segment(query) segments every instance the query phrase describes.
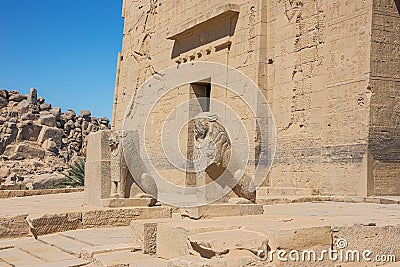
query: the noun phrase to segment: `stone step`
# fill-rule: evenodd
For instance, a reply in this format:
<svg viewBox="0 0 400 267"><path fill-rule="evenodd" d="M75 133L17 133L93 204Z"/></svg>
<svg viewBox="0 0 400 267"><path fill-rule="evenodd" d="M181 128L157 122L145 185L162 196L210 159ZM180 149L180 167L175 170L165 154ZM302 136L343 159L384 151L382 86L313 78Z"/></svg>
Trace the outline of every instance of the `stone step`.
<svg viewBox="0 0 400 267"><path fill-rule="evenodd" d="M220 217L239 216L258 215L263 214L264 210L262 205L256 204L210 204L204 206L189 208L181 208L180 212L183 217L187 217L193 219L204 219Z"/></svg>
<svg viewBox="0 0 400 267"><path fill-rule="evenodd" d="M396 205L400 205L400 201L399 198L393 197L370 197L348 196L327 196L323 195L305 196L290 196L278 195L274 196L270 195L268 196L257 196L256 203L262 205L267 205L284 204L295 203L318 202L322 202L326 201L333 202L356 203L371 203L375 204Z"/></svg>
<svg viewBox="0 0 400 267"><path fill-rule="evenodd" d="M134 207L141 206L148 207L153 206L156 204L157 200L153 198L108 198L106 199L102 199L100 200L102 208L103 207L109 207L113 208L124 207Z"/></svg>
<svg viewBox="0 0 400 267"><path fill-rule="evenodd" d="M304 188L286 187L259 187L257 190L257 197L262 196L311 196L312 194L312 190L308 188Z"/></svg>
<svg viewBox="0 0 400 267"><path fill-rule="evenodd" d="M49 234L85 228L104 227L109 227L128 226L132 220L139 220L165 218L172 218L172 207L162 207L137 207L115 208L93 208L85 207L83 211L71 212L47 213L36 213L32 215L27 214L15 216L0 217L0 239L32 236L32 234L36 237Z"/></svg>
<svg viewBox="0 0 400 267"><path fill-rule="evenodd" d="M110 253L119 252L128 252L135 251L135 250L132 245L133 244L116 244L112 245L96 246L88 248L82 250L80 254L82 259L91 260L97 257L97 255L101 255Z"/></svg>

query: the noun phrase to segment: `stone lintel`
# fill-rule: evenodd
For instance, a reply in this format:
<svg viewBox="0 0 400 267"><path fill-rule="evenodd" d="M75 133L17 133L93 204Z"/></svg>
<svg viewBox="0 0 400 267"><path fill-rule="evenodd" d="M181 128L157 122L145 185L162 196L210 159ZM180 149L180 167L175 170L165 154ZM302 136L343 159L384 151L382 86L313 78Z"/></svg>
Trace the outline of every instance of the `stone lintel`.
<svg viewBox="0 0 400 267"><path fill-rule="evenodd" d="M239 14L240 10L240 6L236 4L229 3L222 6L218 7L211 12L203 15L197 18L180 25L178 25L172 28L167 35L167 39L176 40L183 36L188 35L198 29L202 28L207 25L211 24L217 21L229 18Z"/></svg>

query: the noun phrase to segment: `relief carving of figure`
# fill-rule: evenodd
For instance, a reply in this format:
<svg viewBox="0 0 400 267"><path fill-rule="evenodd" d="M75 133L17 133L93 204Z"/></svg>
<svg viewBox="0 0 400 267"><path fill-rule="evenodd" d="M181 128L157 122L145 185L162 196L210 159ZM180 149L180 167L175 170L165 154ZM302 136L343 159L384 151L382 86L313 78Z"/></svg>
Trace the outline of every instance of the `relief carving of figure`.
<svg viewBox="0 0 400 267"><path fill-rule="evenodd" d="M109 144L111 151L111 187L110 198L124 198L126 194L126 182L128 174L128 169L125 161L124 156L122 145L122 131L113 131L109 139Z"/></svg>
<svg viewBox="0 0 400 267"><path fill-rule="evenodd" d="M194 152L195 170L197 170L197 175L200 177L206 173L215 181L228 167L234 166L231 172L229 169L232 181L239 181L231 190L239 197L255 202L256 191L251 188L252 181L251 177L235 166L235 155L232 155L232 148L228 133L222 124L218 121L218 117L216 114L209 112L203 112L196 116L194 122L194 131L195 143Z"/></svg>
<svg viewBox="0 0 400 267"><path fill-rule="evenodd" d="M143 29L137 28L135 35L139 36L140 44L135 48L131 46L133 51L131 52L131 56L135 59L138 64L138 71L137 75L136 88L139 88L146 79L151 76L157 73L155 69L152 64L151 49L151 39L152 35L156 32L156 21L157 9L160 4L157 0L150 0L148 10L143 12L138 22L144 19L143 24Z"/></svg>

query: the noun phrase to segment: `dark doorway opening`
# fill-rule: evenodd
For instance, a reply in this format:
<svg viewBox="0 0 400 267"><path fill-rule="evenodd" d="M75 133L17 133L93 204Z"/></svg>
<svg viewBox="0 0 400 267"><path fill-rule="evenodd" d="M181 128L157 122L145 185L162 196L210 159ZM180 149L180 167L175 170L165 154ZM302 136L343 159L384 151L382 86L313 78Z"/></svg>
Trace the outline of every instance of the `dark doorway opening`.
<svg viewBox="0 0 400 267"><path fill-rule="evenodd" d="M210 110L210 104L211 88L211 84L209 83L195 83L193 84L192 85L193 91L199 103L199 107L201 108L201 112L209 112Z"/></svg>

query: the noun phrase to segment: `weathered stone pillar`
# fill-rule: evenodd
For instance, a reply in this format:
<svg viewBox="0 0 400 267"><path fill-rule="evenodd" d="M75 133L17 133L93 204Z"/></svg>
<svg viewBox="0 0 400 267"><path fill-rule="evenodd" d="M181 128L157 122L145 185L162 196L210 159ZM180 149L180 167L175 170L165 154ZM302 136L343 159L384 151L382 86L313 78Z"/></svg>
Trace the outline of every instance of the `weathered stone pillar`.
<svg viewBox="0 0 400 267"><path fill-rule="evenodd" d="M37 91L34 87L30 88L30 92L28 98L28 102L33 105L37 105L38 102Z"/></svg>
<svg viewBox="0 0 400 267"><path fill-rule="evenodd" d="M101 199L109 198L111 190L111 179L110 162L111 158L110 154L111 150L109 144L109 140L111 133L108 129L90 134L88 138L88 143L86 160L85 173L84 205L97 206L101 206Z"/></svg>

